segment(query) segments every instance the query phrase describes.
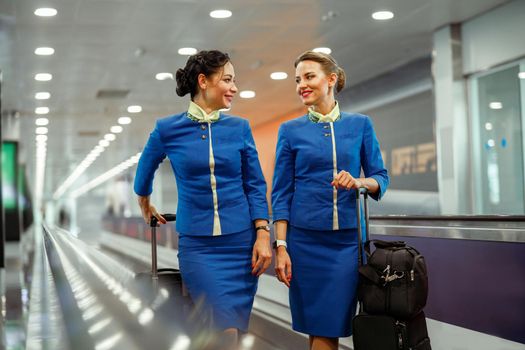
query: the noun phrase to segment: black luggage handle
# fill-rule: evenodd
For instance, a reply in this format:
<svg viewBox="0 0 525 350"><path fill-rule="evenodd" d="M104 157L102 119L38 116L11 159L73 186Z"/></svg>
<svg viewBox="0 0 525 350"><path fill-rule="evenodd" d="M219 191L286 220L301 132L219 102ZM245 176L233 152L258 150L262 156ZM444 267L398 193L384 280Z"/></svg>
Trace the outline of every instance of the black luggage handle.
<svg viewBox="0 0 525 350"><path fill-rule="evenodd" d="M176 220L176 214L161 214L161 215L167 222L174 221ZM154 216L151 216L150 221L150 227L156 227L158 223L158 219Z"/></svg>
<svg viewBox="0 0 525 350"><path fill-rule="evenodd" d="M157 251L156 230L158 219L152 215L150 221L151 233L151 237L152 259L152 278L155 282L158 280L157 257ZM176 221L176 214L160 214L166 221Z"/></svg>
<svg viewBox="0 0 525 350"><path fill-rule="evenodd" d="M363 267L363 250L362 252L363 247L362 238L361 214L360 197L363 193L364 200L364 204L365 224L366 228L365 235L365 243L369 240L369 222L368 199L368 191L364 186L355 191L356 195L356 209L357 217L358 239L358 265Z"/></svg>

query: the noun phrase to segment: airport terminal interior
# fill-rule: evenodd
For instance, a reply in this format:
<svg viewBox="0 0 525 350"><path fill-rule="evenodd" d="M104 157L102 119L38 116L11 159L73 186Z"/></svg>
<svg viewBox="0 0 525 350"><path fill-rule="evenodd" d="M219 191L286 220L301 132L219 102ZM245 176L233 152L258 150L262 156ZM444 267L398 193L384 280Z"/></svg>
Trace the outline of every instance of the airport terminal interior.
<svg viewBox="0 0 525 350"><path fill-rule="evenodd" d="M214 349L223 334L212 327L205 300L190 297L183 286L180 294L149 279L154 253L158 259L158 268L179 269L179 235L173 221L159 227L154 235L142 216L133 187L138 161L158 119L188 111L189 96L177 97L175 75L197 51L217 49L228 53L235 70L236 93L227 114L247 119L251 128L270 203L280 125L308 113L296 91L295 59L306 50L330 54L346 72L346 86L335 97L341 111L364 114L371 119L391 183L380 201L369 200L370 239L405 242L422 253L428 270L428 298L424 310L430 343L433 350L525 350L525 0L0 0L0 108L1 112L0 223L0 349L147 349L154 350ZM239 333L237 350L309 349L309 335L293 330L288 288L276 278L273 264L260 276L247 331ZM163 213L177 213L179 194L170 160L165 158L156 172L150 201ZM354 349L352 336L339 340L339 349ZM204 126L197 142L209 142ZM270 225L271 242L275 239L274 225ZM156 240L157 251L152 252L152 239Z"/></svg>

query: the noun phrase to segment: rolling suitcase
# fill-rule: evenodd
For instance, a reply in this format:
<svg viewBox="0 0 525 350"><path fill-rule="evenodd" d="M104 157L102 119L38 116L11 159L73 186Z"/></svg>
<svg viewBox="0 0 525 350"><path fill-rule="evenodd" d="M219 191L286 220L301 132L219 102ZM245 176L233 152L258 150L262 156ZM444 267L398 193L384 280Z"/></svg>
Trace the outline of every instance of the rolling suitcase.
<svg viewBox="0 0 525 350"><path fill-rule="evenodd" d="M151 235L151 271L139 273L135 277L143 293L147 295L150 294L155 295L160 287L165 288L176 298L186 297L180 271L174 268L169 268L157 269L157 242L156 231L158 220L152 216L150 221ZM161 214L168 221L175 221L177 215L173 214Z"/></svg>
<svg viewBox="0 0 525 350"><path fill-rule="evenodd" d="M428 335L425 316L423 311L418 312L416 315L408 319L401 320L390 315L386 314L368 314L363 311L363 298L359 299L359 314L352 320L354 350L431 350L430 342ZM364 197L364 211L366 230L364 237L368 245L369 243L369 228L368 205L367 201L368 197L366 189L359 189L356 193L356 205L358 228L358 240L359 244L358 253L358 261L360 269L364 266L363 245L363 236L361 224L362 217L361 212L361 193ZM366 283L361 274L359 284Z"/></svg>

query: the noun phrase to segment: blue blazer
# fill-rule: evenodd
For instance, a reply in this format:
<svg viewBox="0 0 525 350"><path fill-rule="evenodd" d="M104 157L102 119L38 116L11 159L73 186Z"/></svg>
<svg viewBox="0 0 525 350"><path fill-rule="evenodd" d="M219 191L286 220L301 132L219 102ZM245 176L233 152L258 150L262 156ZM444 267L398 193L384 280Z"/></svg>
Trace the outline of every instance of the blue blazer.
<svg viewBox="0 0 525 350"><path fill-rule="evenodd" d="M182 234L200 236L211 236L213 232L214 206L210 176L209 151L210 136L207 125L211 125L212 143L215 164L214 171L218 204L218 210L222 235L243 231L253 227L253 219L268 219L268 207L266 197L266 185L259 162L258 155L248 121L237 117L221 114L219 121L210 124L196 122L187 117L187 111L179 114L158 120L144 148L138 164L134 185L134 189L137 195L146 196L151 194L154 173L165 157L169 158L176 180L178 191L178 202L176 226L177 231Z"/></svg>
<svg viewBox="0 0 525 350"><path fill-rule="evenodd" d="M281 124L279 131L276 152L275 170L273 179L272 202L273 220L287 220L289 224L297 227L315 230L332 230L334 203L332 186L334 165L330 123L314 123L306 115ZM366 177L371 177L378 181L380 191L371 197L378 200L383 196L390 182L383 162L378 141L369 117L359 114L341 113L340 119L333 123L337 160L337 171L346 170L354 177L358 178L363 170ZM337 210L339 229L357 228L355 190L337 190Z"/></svg>

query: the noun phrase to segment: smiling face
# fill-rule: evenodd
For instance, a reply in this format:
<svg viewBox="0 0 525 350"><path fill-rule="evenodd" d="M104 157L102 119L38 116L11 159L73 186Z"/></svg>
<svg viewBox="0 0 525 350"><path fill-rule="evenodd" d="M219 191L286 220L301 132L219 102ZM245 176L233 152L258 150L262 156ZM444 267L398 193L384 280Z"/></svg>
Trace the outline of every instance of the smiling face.
<svg viewBox="0 0 525 350"><path fill-rule="evenodd" d="M231 62L227 62L218 72L206 78L202 73L199 77L199 83L201 90L201 94L207 107L208 107L212 110L225 109L231 108L232 101L234 96L238 90L235 84L235 77L234 68Z"/></svg>
<svg viewBox="0 0 525 350"><path fill-rule="evenodd" d="M317 62L309 60L306 60L299 62L296 68L296 91L299 95L303 103L307 106L317 106L322 104L333 97L333 90L334 86L337 81L337 75L333 73L327 75L323 70L321 64Z"/></svg>

